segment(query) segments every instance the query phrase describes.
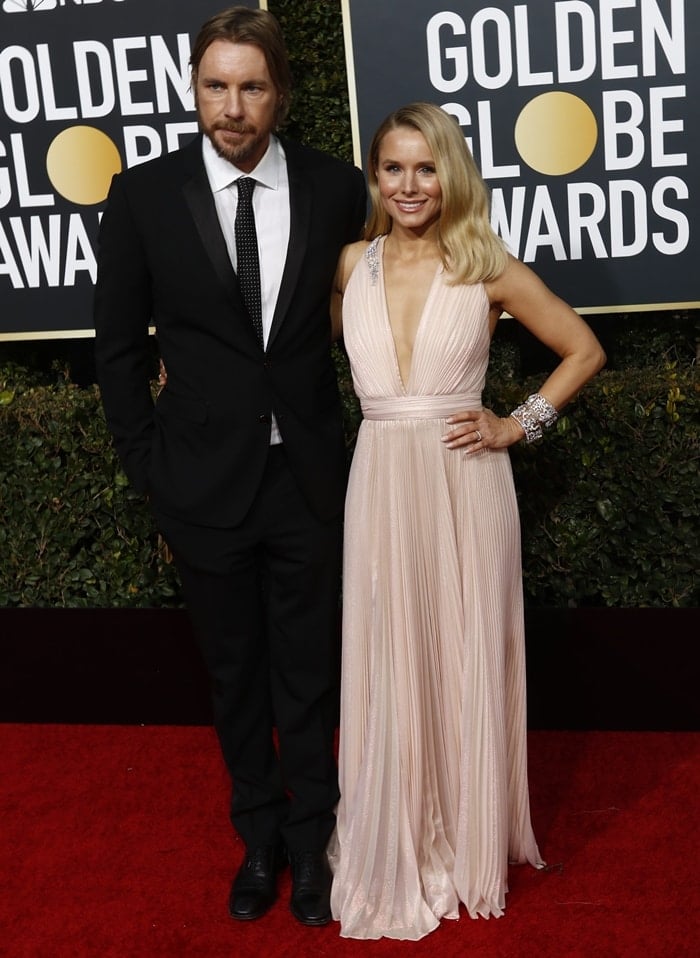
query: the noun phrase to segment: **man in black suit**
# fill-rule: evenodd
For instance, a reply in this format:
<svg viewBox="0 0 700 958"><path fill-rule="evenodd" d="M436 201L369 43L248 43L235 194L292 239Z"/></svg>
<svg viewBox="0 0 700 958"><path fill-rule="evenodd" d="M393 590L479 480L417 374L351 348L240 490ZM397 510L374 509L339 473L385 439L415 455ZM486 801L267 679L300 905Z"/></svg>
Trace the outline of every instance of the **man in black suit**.
<svg viewBox="0 0 700 958"><path fill-rule="evenodd" d="M192 81L202 136L182 149L114 177L100 231L95 309L97 370L106 414L124 470L135 488L147 495L159 526L174 555L188 608L211 676L216 727L233 784L231 819L247 850L233 883L228 908L237 919L259 918L277 897L277 872L289 858L292 869L292 912L304 924L319 925L329 921L330 873L324 850L334 826L338 787L333 747L337 704L338 640L337 620L341 523L346 467L340 403L330 349L329 293L340 248L359 236L365 213L365 181L357 168L274 135L289 106L290 73L278 21L267 12L234 6L204 24L191 51ZM148 324L154 324L168 383L153 404ZM244 178L252 179L253 220L234 226L246 203Z"/></svg>

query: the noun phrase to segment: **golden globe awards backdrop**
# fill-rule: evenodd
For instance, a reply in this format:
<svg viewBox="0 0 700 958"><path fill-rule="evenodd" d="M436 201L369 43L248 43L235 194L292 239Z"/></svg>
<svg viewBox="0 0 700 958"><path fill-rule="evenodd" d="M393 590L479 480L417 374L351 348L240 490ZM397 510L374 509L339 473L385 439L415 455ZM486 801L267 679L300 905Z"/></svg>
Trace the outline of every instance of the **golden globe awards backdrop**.
<svg viewBox="0 0 700 958"><path fill-rule="evenodd" d="M95 245L99 219L113 173L177 148L197 131L188 67L191 41L203 22L228 4L223 0L0 0L0 339L92 335L91 303L96 270ZM251 7L266 7L266 0L244 4Z"/></svg>
<svg viewBox="0 0 700 958"><path fill-rule="evenodd" d="M356 162L362 165L372 134L385 115L402 104L421 99L437 103L457 118L492 193L492 223L514 254L532 266L551 287L583 313L698 307L700 303L700 131L700 0L367 0L342 0L352 105Z"/></svg>

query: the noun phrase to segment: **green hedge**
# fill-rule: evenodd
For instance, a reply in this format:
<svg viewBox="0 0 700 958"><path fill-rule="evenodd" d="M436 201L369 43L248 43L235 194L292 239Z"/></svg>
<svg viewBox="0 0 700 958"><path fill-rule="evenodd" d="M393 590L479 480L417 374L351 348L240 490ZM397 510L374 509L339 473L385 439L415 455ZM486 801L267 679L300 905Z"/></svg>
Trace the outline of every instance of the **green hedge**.
<svg viewBox="0 0 700 958"><path fill-rule="evenodd" d="M142 498L131 491L112 450L96 387L79 388L60 372L52 380L35 384L36 374L16 366L0 367L0 606L42 607L161 606L180 604L179 585L174 568L164 561L163 552Z"/></svg>
<svg viewBox="0 0 700 958"><path fill-rule="evenodd" d="M511 450L518 491L523 534L525 596L530 605L570 607L584 605L628 607L662 606L691 607L700 605L697 573L700 550L700 489L698 474L700 391L695 368L671 364L657 368L602 372L558 421L556 431L532 448L521 444ZM502 395L510 404L518 401L523 391L502 386ZM538 387L542 377L531 377L527 392Z"/></svg>
<svg viewBox="0 0 700 958"><path fill-rule="evenodd" d="M662 367L605 371L589 384L546 438L533 446L513 446L512 457L521 507L526 601L534 606L698 606L697 557L700 552L700 490L697 480L700 392L695 366L668 363ZM59 368L38 384L34 372L12 365L0 368L0 606L173 606L181 603L175 569L169 565L142 499L131 491L112 451L96 387L80 388ZM520 401L524 392L509 345L497 343L495 361L488 387L488 403L502 414ZM341 353L337 355L346 408L348 446L352 446L359 416ZM525 392L538 387L542 375L525 379Z"/></svg>

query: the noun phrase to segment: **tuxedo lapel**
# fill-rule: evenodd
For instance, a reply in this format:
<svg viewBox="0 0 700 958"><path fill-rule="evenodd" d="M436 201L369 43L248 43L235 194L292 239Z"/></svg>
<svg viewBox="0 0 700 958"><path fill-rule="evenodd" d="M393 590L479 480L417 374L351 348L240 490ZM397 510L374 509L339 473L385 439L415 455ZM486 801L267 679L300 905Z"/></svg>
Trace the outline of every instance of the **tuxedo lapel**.
<svg viewBox="0 0 700 958"><path fill-rule="evenodd" d="M278 332L292 301L307 250L311 225L311 187L308 177L300 163L296 162L294 145L284 141L284 146L288 170L290 201L290 235L285 265L268 341L268 349Z"/></svg>
<svg viewBox="0 0 700 958"><path fill-rule="evenodd" d="M234 272L219 221L213 197L204 166L200 165L196 173L184 184L183 192L203 245L220 281L229 294L242 304L237 279Z"/></svg>
<svg viewBox="0 0 700 958"><path fill-rule="evenodd" d="M189 149L187 160L188 178L182 187L185 199L206 252L222 285L232 299L236 309L245 311L238 280L232 266L224 237L219 222L215 204L201 156L201 140L197 140ZM267 345L271 345L290 307L307 251L311 221L311 183L295 152L294 144L284 142L288 170L290 201L290 234L284 270Z"/></svg>

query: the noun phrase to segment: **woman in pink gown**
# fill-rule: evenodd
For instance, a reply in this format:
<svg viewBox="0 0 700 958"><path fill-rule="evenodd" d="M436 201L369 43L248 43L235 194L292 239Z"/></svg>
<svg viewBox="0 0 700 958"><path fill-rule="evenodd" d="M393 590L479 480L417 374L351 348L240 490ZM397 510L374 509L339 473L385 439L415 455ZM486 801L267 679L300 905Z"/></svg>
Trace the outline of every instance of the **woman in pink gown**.
<svg viewBox="0 0 700 958"><path fill-rule="evenodd" d="M353 460L346 509L343 599L343 662L340 749L341 798L330 858L334 874L331 905L344 937L419 939L435 928L441 918L458 918L460 902L471 917L503 914L509 861L543 865L531 826L527 781L524 643L519 521L507 446L537 437L604 362L603 351L587 325L525 266L508 255L488 223L488 194L455 121L436 106L414 103L391 114L379 129L370 148L368 175L373 206L364 241L346 248L339 263L334 321L340 323L363 416ZM562 358L536 395L503 419L480 404L491 338L500 313L508 311Z"/></svg>

